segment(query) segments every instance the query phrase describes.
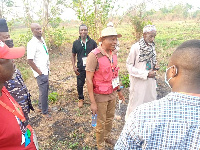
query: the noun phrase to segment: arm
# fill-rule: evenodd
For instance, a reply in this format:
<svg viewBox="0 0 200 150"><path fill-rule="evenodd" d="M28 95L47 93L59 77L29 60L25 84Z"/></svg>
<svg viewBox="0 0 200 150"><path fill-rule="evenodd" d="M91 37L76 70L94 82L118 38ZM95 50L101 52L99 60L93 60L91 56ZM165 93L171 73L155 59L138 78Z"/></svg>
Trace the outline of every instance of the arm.
<svg viewBox="0 0 200 150"><path fill-rule="evenodd" d="M149 79L151 76L151 78L155 77L155 73L154 71L150 71L143 69L137 69L139 68L135 67L135 63L138 63L135 61L138 61L137 58L139 52L139 48L135 43L131 48L130 52L126 61L126 66L128 71L130 75L138 78L146 80L149 76ZM142 61L141 63L143 63Z"/></svg>
<svg viewBox="0 0 200 150"><path fill-rule="evenodd" d="M72 60L73 69L76 75L78 76L80 73L79 74L78 69L75 65L76 59L76 54L74 53L72 53L71 62Z"/></svg>
<svg viewBox="0 0 200 150"><path fill-rule="evenodd" d="M34 42L28 42L27 47L27 61L29 65L30 65L32 69L40 75L42 75L42 72L41 71L36 65L33 61L34 58L36 54L37 50L36 45L35 47Z"/></svg>
<svg viewBox="0 0 200 150"><path fill-rule="evenodd" d="M42 73L38 67L37 67L33 61L33 59L28 59L28 63L34 71L35 71L40 75L42 75Z"/></svg>
<svg viewBox="0 0 200 150"><path fill-rule="evenodd" d="M91 103L91 110L93 114L96 114L97 112L97 105L94 97L93 88L93 84L92 80L94 75L94 72L86 71L86 82L89 95Z"/></svg>
<svg viewBox="0 0 200 150"><path fill-rule="evenodd" d="M121 149L120 150L134 149L142 150L143 147L145 143L145 141L142 137L138 131L139 130L138 121L136 116L132 111L131 115L126 122L122 131L119 137L119 138L116 143L114 149L117 150Z"/></svg>
<svg viewBox="0 0 200 150"><path fill-rule="evenodd" d="M95 55L93 54L95 53L90 52L92 53L89 53L86 64L86 82L89 95L91 103L91 110L93 114L96 114L97 112L97 106L94 96L93 87L94 89L93 84L93 80L94 74L96 70L97 66L97 59Z"/></svg>

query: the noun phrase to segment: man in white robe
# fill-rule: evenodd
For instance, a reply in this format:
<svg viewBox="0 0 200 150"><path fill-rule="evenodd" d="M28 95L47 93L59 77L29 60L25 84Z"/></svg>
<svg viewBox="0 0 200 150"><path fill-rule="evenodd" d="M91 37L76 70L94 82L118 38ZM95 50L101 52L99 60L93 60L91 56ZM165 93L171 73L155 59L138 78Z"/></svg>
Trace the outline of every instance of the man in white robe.
<svg viewBox="0 0 200 150"><path fill-rule="evenodd" d="M155 26L151 25L148 25L143 28L143 37L141 38L139 42L135 43L131 48L126 62L126 66L129 73L130 84L130 88L129 101L126 113L125 119L126 121L129 115L135 108L141 104L155 100L157 97L156 86L156 82L155 78L156 74L156 70L158 70L158 66L155 64L157 63L156 58L156 54L154 41L156 34L156 30Z"/></svg>

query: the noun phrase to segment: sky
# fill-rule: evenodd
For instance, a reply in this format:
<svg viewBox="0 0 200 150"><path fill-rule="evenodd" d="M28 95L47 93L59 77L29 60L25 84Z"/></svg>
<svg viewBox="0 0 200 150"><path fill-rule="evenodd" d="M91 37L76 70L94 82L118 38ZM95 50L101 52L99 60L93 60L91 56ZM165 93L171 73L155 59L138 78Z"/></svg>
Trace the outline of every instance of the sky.
<svg viewBox="0 0 200 150"><path fill-rule="evenodd" d="M160 8L162 8L164 6L168 7L168 6L172 5L176 5L181 3L184 4L188 3L189 4L193 6L193 11L194 11L198 9L200 9L200 5L198 4L200 4L199 0L144 0L146 1L147 9L148 10L152 9L157 10ZM117 1L119 2L114 5L119 5L121 8L122 6L122 8L118 10L119 15L122 15L124 11L126 11L128 7L138 3L141 3L141 0L119 0ZM75 12L71 9L70 8L65 11L64 12L62 16L61 15L62 19L64 15L66 20L66 16L69 20L74 19L76 19L77 18ZM69 15L70 14L72 15Z"/></svg>
<svg viewBox="0 0 200 150"><path fill-rule="evenodd" d="M167 7L171 5L175 5L180 3L185 4L187 3L193 6L193 10L195 10L200 9L200 4L199 0L145 0L147 6L147 10L148 10L152 9L157 10L162 7L166 6ZM122 15L124 11L126 11L128 7L132 6L135 4L141 3L142 0L118 0L118 3L115 3L115 6L120 6L120 9L117 11L119 15ZM65 20L76 20L77 18L76 14L75 13L72 9L69 8L65 8L61 16L62 19ZM13 18L11 16L15 16L14 17L18 15L23 15L23 7L22 0L15 0L16 3L18 7L13 8L11 15L12 13L12 15L6 18L9 19ZM39 7L34 7L34 9L37 9ZM31 10L34 11L36 10Z"/></svg>

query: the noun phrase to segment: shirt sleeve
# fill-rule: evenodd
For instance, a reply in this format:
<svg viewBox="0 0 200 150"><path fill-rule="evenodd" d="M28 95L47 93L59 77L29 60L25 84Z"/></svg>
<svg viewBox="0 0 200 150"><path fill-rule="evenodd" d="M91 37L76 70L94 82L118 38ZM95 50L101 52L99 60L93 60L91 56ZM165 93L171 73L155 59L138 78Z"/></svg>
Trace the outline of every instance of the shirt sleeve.
<svg viewBox="0 0 200 150"><path fill-rule="evenodd" d="M72 53L76 54L77 53L76 48L75 44L76 46L76 40L74 43L73 41Z"/></svg>
<svg viewBox="0 0 200 150"><path fill-rule="evenodd" d="M136 116L135 118L133 112L130 118L129 116L129 120L126 123L120 135L119 139L118 139L116 144L115 145L114 149L117 150L131 150L133 149L142 150L142 148L145 144L145 140L143 140L141 136L138 133L138 129Z"/></svg>
<svg viewBox="0 0 200 150"><path fill-rule="evenodd" d="M30 41L27 45L27 59L34 59L36 51L36 47L32 44L31 43Z"/></svg>
<svg viewBox="0 0 200 150"><path fill-rule="evenodd" d="M138 48L137 49L137 45L133 45L131 48L130 52L126 61L126 66L129 73L129 75L139 78L146 80L148 75L149 71L142 69L138 69L140 68L135 67L136 62L136 58L138 54L136 52Z"/></svg>
<svg viewBox="0 0 200 150"><path fill-rule="evenodd" d="M86 69L84 70L91 72L95 72L97 67L97 59L94 53L92 52L91 51L88 55L86 63Z"/></svg>
<svg viewBox="0 0 200 150"><path fill-rule="evenodd" d="M97 44L94 40L94 48L93 49L97 48Z"/></svg>

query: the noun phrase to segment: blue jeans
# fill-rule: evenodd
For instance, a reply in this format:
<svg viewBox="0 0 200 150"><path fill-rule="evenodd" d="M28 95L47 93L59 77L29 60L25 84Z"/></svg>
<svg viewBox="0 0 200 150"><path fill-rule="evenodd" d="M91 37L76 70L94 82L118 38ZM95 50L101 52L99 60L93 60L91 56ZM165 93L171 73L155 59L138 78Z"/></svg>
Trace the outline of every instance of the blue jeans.
<svg viewBox="0 0 200 150"><path fill-rule="evenodd" d="M41 109L43 114L47 114L48 112L48 98L49 82L49 76L47 75L41 75L36 78L37 79L37 83L39 88L39 100L38 104L40 110Z"/></svg>

